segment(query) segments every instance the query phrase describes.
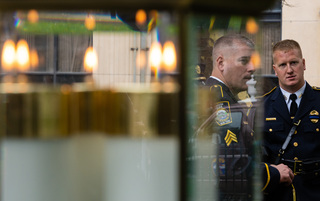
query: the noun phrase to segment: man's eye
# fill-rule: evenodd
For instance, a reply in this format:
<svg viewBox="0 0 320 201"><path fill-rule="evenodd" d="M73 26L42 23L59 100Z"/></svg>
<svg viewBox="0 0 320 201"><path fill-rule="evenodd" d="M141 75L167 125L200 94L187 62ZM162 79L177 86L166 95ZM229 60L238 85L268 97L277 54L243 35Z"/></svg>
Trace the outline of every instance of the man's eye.
<svg viewBox="0 0 320 201"><path fill-rule="evenodd" d="M240 61L242 65L246 65L249 61L249 59L248 59L244 58L246 59L241 59Z"/></svg>
<svg viewBox="0 0 320 201"><path fill-rule="evenodd" d="M296 61L292 61L294 62L290 62L290 65L294 65L293 66L298 64L298 62Z"/></svg>

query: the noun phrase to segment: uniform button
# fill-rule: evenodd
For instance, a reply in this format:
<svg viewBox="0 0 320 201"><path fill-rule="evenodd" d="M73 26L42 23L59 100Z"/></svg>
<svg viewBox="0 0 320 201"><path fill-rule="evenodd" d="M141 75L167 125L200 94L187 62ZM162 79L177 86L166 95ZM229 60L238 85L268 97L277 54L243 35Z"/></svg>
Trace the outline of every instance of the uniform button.
<svg viewBox="0 0 320 201"><path fill-rule="evenodd" d="M295 162L297 159L298 161L298 157L294 157Z"/></svg>
<svg viewBox="0 0 320 201"><path fill-rule="evenodd" d="M297 130L293 133L296 134L297 134Z"/></svg>
<svg viewBox="0 0 320 201"><path fill-rule="evenodd" d="M316 128L316 131L319 132L319 128Z"/></svg>
<svg viewBox="0 0 320 201"><path fill-rule="evenodd" d="M272 132L272 129L270 127L269 132Z"/></svg>
<svg viewBox="0 0 320 201"><path fill-rule="evenodd" d="M299 145L297 144L299 143L295 142L292 144L296 147Z"/></svg>

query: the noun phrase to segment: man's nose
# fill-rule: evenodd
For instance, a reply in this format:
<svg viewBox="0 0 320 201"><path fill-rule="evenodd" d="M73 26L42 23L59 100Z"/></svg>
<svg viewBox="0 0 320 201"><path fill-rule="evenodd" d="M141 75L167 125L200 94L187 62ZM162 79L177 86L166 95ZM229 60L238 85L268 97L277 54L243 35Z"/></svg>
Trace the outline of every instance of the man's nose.
<svg viewBox="0 0 320 201"><path fill-rule="evenodd" d="M256 69L255 65L254 65L253 61L250 61L248 65L248 68L247 68L249 72L254 73Z"/></svg>
<svg viewBox="0 0 320 201"><path fill-rule="evenodd" d="M286 68L287 72L288 73L289 73L293 72L293 68L290 64L289 62L287 65L287 70Z"/></svg>

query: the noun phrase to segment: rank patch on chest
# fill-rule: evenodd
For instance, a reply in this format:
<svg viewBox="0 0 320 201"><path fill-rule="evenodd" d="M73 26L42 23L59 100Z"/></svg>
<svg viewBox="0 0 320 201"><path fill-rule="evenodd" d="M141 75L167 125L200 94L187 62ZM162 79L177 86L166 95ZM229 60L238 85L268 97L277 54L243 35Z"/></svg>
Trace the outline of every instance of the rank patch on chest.
<svg viewBox="0 0 320 201"><path fill-rule="evenodd" d="M230 110L230 105L228 101L221 101L223 102L218 102L216 105L216 117L215 119L218 125L221 126L231 123L232 123L231 111Z"/></svg>
<svg viewBox="0 0 320 201"><path fill-rule="evenodd" d="M315 110L312 110L309 115L309 118L312 123L317 123L319 120L319 112Z"/></svg>
<svg viewBox="0 0 320 201"><path fill-rule="evenodd" d="M226 135L224 139L228 147L229 146L231 146L229 145L233 142L237 143L238 142L236 134L235 134L229 130L228 130Z"/></svg>

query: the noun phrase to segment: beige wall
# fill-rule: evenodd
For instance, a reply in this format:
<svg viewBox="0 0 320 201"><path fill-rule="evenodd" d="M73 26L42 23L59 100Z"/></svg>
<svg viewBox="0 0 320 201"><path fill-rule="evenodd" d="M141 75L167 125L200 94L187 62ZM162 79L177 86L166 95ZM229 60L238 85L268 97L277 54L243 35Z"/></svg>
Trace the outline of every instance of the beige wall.
<svg viewBox="0 0 320 201"><path fill-rule="evenodd" d="M282 17L282 39L293 39L300 43L306 63L305 79L309 82L310 85L320 86L320 24L320 0L308 0L304 1L300 0L285 0L285 3L283 4Z"/></svg>

